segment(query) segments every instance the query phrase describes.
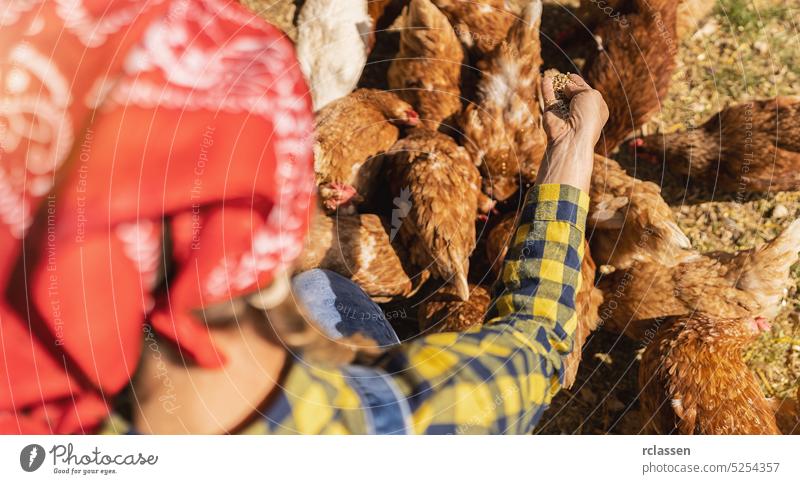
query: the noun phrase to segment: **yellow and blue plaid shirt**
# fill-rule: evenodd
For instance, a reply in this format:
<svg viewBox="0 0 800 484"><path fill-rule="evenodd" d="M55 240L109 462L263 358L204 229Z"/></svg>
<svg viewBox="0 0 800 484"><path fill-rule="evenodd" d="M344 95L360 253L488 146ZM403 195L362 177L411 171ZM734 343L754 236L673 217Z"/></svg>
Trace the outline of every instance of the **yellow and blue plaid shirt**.
<svg viewBox="0 0 800 484"><path fill-rule="evenodd" d="M290 369L278 399L248 432L288 434L361 434L365 433L466 434L530 433L562 383L564 358L570 353L577 322L575 299L581 281L580 270L584 247L584 233L588 204L587 194L572 186L550 184L533 187L527 195L520 222L505 261L489 321L483 327L463 333L443 333L426 336L392 349L371 367L350 366L342 368L310 366L298 361Z"/></svg>

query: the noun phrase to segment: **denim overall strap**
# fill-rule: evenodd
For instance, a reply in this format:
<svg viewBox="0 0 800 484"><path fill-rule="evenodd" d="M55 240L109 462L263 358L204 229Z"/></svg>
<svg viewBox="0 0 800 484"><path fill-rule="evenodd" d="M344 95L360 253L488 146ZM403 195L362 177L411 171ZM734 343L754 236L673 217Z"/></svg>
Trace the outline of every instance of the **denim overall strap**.
<svg viewBox="0 0 800 484"><path fill-rule="evenodd" d="M391 377L382 370L364 366L350 365L343 368L344 373L349 384L358 394L361 400L367 427L366 433L377 435L405 435L412 434L410 409L408 403L396 387Z"/></svg>

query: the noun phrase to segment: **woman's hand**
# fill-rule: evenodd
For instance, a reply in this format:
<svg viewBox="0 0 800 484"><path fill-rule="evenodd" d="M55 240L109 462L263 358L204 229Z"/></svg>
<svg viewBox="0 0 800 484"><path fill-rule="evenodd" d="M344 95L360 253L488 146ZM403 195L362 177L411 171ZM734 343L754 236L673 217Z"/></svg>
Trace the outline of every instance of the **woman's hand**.
<svg viewBox="0 0 800 484"><path fill-rule="evenodd" d="M593 151L608 117L608 108L600 93L592 88L577 74L569 74L570 80L564 89L565 101L569 103L569 116L560 117L554 110L560 103L555 95L552 75L545 75L542 81L542 89L545 105L544 128L548 137L548 148L538 174L537 180L538 184L553 183L572 185L585 191L589 191L593 161Z"/></svg>

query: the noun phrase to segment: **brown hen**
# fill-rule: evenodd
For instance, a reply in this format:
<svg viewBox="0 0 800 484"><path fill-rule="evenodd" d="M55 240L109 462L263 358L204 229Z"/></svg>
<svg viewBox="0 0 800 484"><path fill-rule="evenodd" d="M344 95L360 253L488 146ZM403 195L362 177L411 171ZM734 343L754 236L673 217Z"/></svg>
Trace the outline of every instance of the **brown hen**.
<svg viewBox="0 0 800 484"><path fill-rule="evenodd" d="M447 135L419 127L396 143L387 154L389 182L399 213L393 228L397 230L398 243L409 249L410 261L420 268L430 268L432 273L455 287L457 295L464 301L470 296L467 281L469 257L475 247L476 239L474 223L478 207L480 176L468 153Z"/></svg>
<svg viewBox="0 0 800 484"><path fill-rule="evenodd" d="M675 264L675 254L690 247L690 242L677 225L671 209L662 198L660 189L656 184L639 180L628 175L616 161L595 154L594 167L590 192L589 229L593 257L600 264L623 268L630 266L635 260L654 259L667 266Z"/></svg>
<svg viewBox="0 0 800 484"><path fill-rule="evenodd" d="M778 434L774 411L759 387L757 380L743 360L743 351L766 326L761 322L750 318L732 319L718 319L698 312L688 316L671 317L664 321L653 342L648 345L642 356L639 373L641 411L645 420L645 428L648 432L666 434L674 433L689 434Z"/></svg>
<svg viewBox="0 0 800 484"><path fill-rule="evenodd" d="M399 51L388 70L388 85L402 98L413 105L421 117L421 124L436 131L442 122L457 115L461 111L460 79L463 57L462 47L446 16L429 0L411 0L403 18Z"/></svg>
<svg viewBox="0 0 800 484"><path fill-rule="evenodd" d="M482 325L491 302L491 295L489 289L485 286L469 284L469 298L465 301L461 300L452 287L445 286L421 303L418 309L418 318L420 331L445 332L462 332L476 326Z"/></svg>
<svg viewBox="0 0 800 484"><path fill-rule="evenodd" d="M648 160L658 162L663 158L670 169L684 176L700 179L711 190L741 193L800 189L800 97L779 97L774 99L750 102L725 108L697 128L689 131L666 134L657 134L638 139L631 143Z"/></svg>
<svg viewBox="0 0 800 484"><path fill-rule="evenodd" d="M514 20L514 16L505 9L505 0L433 0L433 2L448 18L460 40L476 60L492 53L505 37Z"/></svg>
<svg viewBox="0 0 800 484"><path fill-rule="evenodd" d="M476 161L480 163L484 178L484 189L492 198L502 201L507 199L517 191L521 182L533 182L547 144L539 101L541 54L539 35L542 7L541 0L535 0L526 6L522 16L508 32L508 36L497 48L489 59L487 68L478 84L478 98L476 103L468 106L463 116L462 125L466 146Z"/></svg>
<svg viewBox="0 0 800 484"><path fill-rule="evenodd" d="M632 0L633 10L617 19L608 18L595 29L594 34L598 47L590 53L583 68L584 79L602 94L608 105L609 117L596 148L597 153L608 155L634 130L649 120L661 108L661 101L666 96L676 64L675 60L678 47L676 32L676 10L678 2L671 0Z"/></svg>
<svg viewBox="0 0 800 484"><path fill-rule="evenodd" d="M601 310L601 316L609 329L623 333L636 340L651 339L664 317L681 315L699 311L716 318L741 318L758 316L771 321L782 308L782 301L793 281L790 275L790 267L797 261L800 248L800 220L797 220L772 241L757 248L738 252L734 254L718 253L703 255L690 251L684 251L676 257L677 264L670 266L651 260L636 261L628 268L603 277L599 284L605 295L605 302Z"/></svg>
<svg viewBox="0 0 800 484"><path fill-rule="evenodd" d="M637 7L633 0L607 0L601 3L596 0L581 0L580 4L575 13L579 27L593 31L597 26L608 19L622 21L626 21L623 16L631 12ZM717 0L679 0L677 10L677 34L679 39L692 34L696 31L698 23L704 19L714 8ZM560 43L565 43L575 29L560 33L557 39Z"/></svg>
<svg viewBox="0 0 800 484"><path fill-rule="evenodd" d="M351 279L377 302L385 302L398 298L412 296L428 276L427 271L412 272L405 262L405 253L391 244L390 237L378 215L340 215L333 217L318 214L312 221L304 250L299 258L296 268L298 272L316 268L328 269Z"/></svg>
<svg viewBox="0 0 800 484"><path fill-rule="evenodd" d="M418 124L418 116L411 106L392 93L371 89L359 89L347 96L329 104L316 115L316 140L314 147L316 179L323 207L330 213L340 207L353 208L353 204L369 197L376 177L380 171L382 160L378 155L391 147L397 140L400 132L398 126L412 126Z"/></svg>
<svg viewBox="0 0 800 484"><path fill-rule="evenodd" d="M752 294L737 288L725 278L726 268L715 259L687 251L679 258L683 261L673 266L667 266L660 262L652 260L635 261L628 268L617 270L601 278L599 284L605 298L600 314L606 328L612 331L623 333L635 340L648 340L652 338L665 317L675 316L700 311L719 318L744 318L758 313L760 306Z"/></svg>

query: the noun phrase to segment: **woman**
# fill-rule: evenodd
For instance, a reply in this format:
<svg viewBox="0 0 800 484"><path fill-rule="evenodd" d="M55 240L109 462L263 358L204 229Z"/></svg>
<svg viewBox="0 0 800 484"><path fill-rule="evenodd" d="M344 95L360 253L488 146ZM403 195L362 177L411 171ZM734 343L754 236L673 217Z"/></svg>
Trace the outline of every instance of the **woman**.
<svg viewBox="0 0 800 484"><path fill-rule="evenodd" d="M303 317L288 289L287 273L301 243L309 212L312 185L310 143L311 116L306 91L287 43L276 31L237 6L213 0L148 3L86 0L70 13L52 2L24 2L2 18L3 100L3 195L24 202L16 213L5 206L0 272L6 292L0 308L1 341L4 357L0 369L0 433L92 432L105 422L112 400L135 374L133 429L113 425L112 431L215 433L238 431L288 433L529 433L557 389L575 325L574 298L578 286L592 149L608 114L601 97L575 75L566 95L572 98L570 119L564 121L550 111L544 116L551 143L536 186L529 192L517 236L507 258L491 324L470 333L433 335L381 352L357 334L333 341ZM265 311L241 310L235 302L246 295ZM543 85L548 106L556 105L550 78ZM355 292L351 304L373 311Z"/></svg>
<svg viewBox="0 0 800 484"><path fill-rule="evenodd" d="M0 194L0 278L4 296L0 305L0 341L4 353L0 369L0 432L92 432L107 416L111 398L128 385L142 353L143 321L179 344L186 356L207 369L225 365L194 310L231 300L271 283L275 275L287 269L301 247L313 195L311 139L312 119L307 91L290 44L278 31L235 4L220 0L176 0L153 2L134 0L85 0L57 2L31 0L11 3L0 10L0 72L2 76Z"/></svg>

